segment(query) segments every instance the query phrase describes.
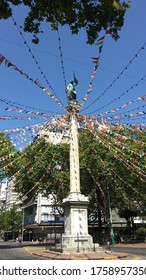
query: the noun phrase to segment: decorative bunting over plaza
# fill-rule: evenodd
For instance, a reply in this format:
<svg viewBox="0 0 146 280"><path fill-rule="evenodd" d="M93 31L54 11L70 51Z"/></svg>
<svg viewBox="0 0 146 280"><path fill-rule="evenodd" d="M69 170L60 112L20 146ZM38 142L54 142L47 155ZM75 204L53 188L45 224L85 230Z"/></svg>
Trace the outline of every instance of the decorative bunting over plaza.
<svg viewBox="0 0 146 280"><path fill-rule="evenodd" d="M140 49L133 57L116 78L90 105L82 110L80 110L87 101L92 90L93 82L95 79L100 62L100 58L102 53L106 35L111 35L112 31L111 24L107 24L107 28L104 34L96 40L94 45L97 49L97 53L91 57L93 68L90 78L90 82L87 88L87 92L80 103L76 100L72 100L78 110L74 113L77 118L77 122L80 138L80 131L90 131L99 146L93 145L92 152L100 163L102 168L107 171L109 176L113 177L115 185L121 196L125 196L125 191L121 186L125 181L114 168L114 164L108 165L105 155L101 156L99 154L100 147L108 152L108 156L118 163L118 165L123 167L124 173L129 172L131 177L134 178L144 186L146 179L145 163L144 159L146 155L145 150L146 144L144 140L146 128L145 119L142 123L142 117L145 117L146 113L145 110L146 96L145 92L139 91L138 97L132 97L129 102L129 94L126 100L122 100L123 96L136 87L145 79L146 74L135 84L125 91L121 95L117 94L115 98L96 110L100 113L96 115L89 113L89 116L80 114L85 110L101 98L119 79L135 59L145 47L145 42ZM1 145L0 163L2 164L1 172L6 172L12 167L14 171L9 179L16 181L17 185L26 176L32 174L43 161L48 149L48 142L57 145L64 142L68 145L72 136L70 133L70 117L72 112L62 104L58 97L39 82L38 79L33 79L8 60L2 53L0 56L0 64L13 69L32 82L56 102L60 106L64 109L65 113L63 116L52 112L33 108L0 98L0 102L5 103L5 107L0 108L1 111L9 112L13 112L13 116L4 115L0 115L0 121L7 120L13 121L17 119L22 121L26 120L31 121L38 119L43 123L10 129L5 129L0 132L9 137L16 150L7 153L7 149L11 147L8 141ZM45 168L44 173L39 175L37 182L33 183L29 191L24 195L26 196L34 190L38 192L41 184L46 178L51 169L51 164L56 161L54 154L49 163ZM87 160L83 158L81 164L85 166L92 179L101 191L102 197L105 200L105 194L95 175L88 164ZM66 87L65 73L60 37L58 32L59 40L59 47L61 59L64 82ZM129 180L126 187L131 189L135 196L141 195L137 187L132 185ZM113 1L114 12L119 12L123 9L117 1ZM27 156L27 149L29 146L34 154L34 161L31 159L26 160ZM16 172L15 166L21 159L24 163ZM120 101L117 106L111 106L105 112L105 108L118 100ZM39 147L39 143L38 139L45 139L45 145ZM75 170L76 160L73 156L73 170ZM135 108L134 105L139 102L143 106ZM78 180L75 172L74 180L76 185ZM139 120L134 124L131 118L135 118ZM133 104L131 111L125 110ZM58 182L58 189L62 187L62 183ZM121 185L116 181L115 176L121 182ZM73 150L75 150L75 144L72 143ZM86 140L87 144L89 140L87 136ZM86 153L87 146L83 153ZM82 149L82 141L80 144ZM23 194L21 199L24 199Z"/></svg>
<svg viewBox="0 0 146 280"><path fill-rule="evenodd" d="M27 74L21 70L16 66L12 63L5 57L1 54L0 55L0 64L4 63L6 67L11 67L15 70L19 72L20 74L24 76L29 80L31 81L40 88L44 92L55 101L65 110L66 110L64 106L60 101L55 95L40 83L39 83L38 79L34 79L32 78Z"/></svg>

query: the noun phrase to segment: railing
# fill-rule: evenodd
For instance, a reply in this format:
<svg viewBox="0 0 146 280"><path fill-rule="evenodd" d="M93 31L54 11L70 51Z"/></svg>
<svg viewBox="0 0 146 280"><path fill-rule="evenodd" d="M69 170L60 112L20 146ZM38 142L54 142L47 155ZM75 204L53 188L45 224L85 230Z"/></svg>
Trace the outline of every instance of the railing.
<svg viewBox="0 0 146 280"><path fill-rule="evenodd" d="M63 251L63 246L62 237L63 233L49 233L45 239L44 241L46 246L46 250L58 252L62 253ZM86 247L84 248L81 244L83 243L81 242L87 241L82 238L81 239L78 233L75 239L76 247L76 252L79 253L85 251L86 251ZM93 246L92 250L95 251L97 250L96 244L97 243L93 242Z"/></svg>
<svg viewBox="0 0 146 280"><path fill-rule="evenodd" d="M45 239L46 247L47 250L53 251L62 252L62 233L50 233L50 235L49 233Z"/></svg>

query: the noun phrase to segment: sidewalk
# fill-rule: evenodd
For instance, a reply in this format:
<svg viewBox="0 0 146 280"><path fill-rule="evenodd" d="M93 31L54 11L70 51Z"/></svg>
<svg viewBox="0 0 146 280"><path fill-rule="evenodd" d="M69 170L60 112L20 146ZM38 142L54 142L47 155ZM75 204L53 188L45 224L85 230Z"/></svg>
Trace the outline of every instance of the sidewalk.
<svg viewBox="0 0 146 280"><path fill-rule="evenodd" d="M32 243L29 243L24 246L25 249L28 253L33 254L39 256L45 257L46 259L57 260L108 260L125 259L129 259L130 255L132 259L137 258L134 256L132 256L129 254L122 252L114 252L107 250L103 248L101 250L94 252L86 253L66 254L61 253L57 252L51 251L47 249L45 244L40 244L36 242ZM133 244L115 244L114 248L135 248L139 249L146 248L146 243L135 243Z"/></svg>
<svg viewBox="0 0 146 280"><path fill-rule="evenodd" d="M65 254L48 250L45 245L41 244L34 243L28 246L27 245L24 247L26 251L32 254L39 256L45 257L46 259L57 260L109 260L124 259L129 256L129 254L122 252L113 252L102 248L101 250L94 252L95 251L88 253L83 253L69 254ZM120 245L122 244L117 244Z"/></svg>
<svg viewBox="0 0 146 280"><path fill-rule="evenodd" d="M118 243L120 244L115 244L115 246L113 247L118 248L134 248L137 249L135 248L139 249L141 248L142 249L146 249L146 243L127 243L129 244L123 243Z"/></svg>

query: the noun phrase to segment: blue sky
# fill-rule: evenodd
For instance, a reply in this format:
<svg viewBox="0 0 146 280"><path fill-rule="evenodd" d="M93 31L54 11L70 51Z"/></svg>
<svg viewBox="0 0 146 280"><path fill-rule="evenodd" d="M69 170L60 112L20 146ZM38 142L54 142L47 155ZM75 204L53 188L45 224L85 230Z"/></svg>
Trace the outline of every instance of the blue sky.
<svg viewBox="0 0 146 280"><path fill-rule="evenodd" d="M116 42L108 34L105 38L99 64L88 100L84 105L82 114L92 115L94 111L97 114L116 108L120 108L126 102L132 101L146 94L146 78L137 85L133 87L146 73L145 67L146 57L146 46L142 51L141 48L146 41L145 31L146 23L145 11L146 11L146 0L131 0L131 7L127 12L125 19L125 23L120 33L120 39ZM74 70L79 83L76 88L78 101L81 102L86 93L91 80L91 76L94 68L91 57L99 56L99 46L95 45L90 46L86 44L86 34L83 29L78 35L72 35L68 27L59 27L60 40L65 78L67 85L73 77ZM53 115L58 114L64 114L64 109L60 106L32 82L21 75L11 67L7 68L6 68L3 62L0 67L0 98L49 112ZM64 105L67 106L67 102L58 40L57 32L52 31L47 23L42 26L44 33L40 35L40 42L37 46L31 43L32 34L23 33L25 39L43 72L57 96ZM45 87L49 88L42 76L31 54L17 28L13 23L12 18L6 21L0 20L0 53L4 56L21 70L28 74L31 78L36 79ZM5 130L13 128L28 126L36 123L40 123L45 120L33 120L0 120L0 130ZM135 102L128 106L123 110L116 112L115 114L122 114L135 108L133 112L144 111L146 103L142 101ZM18 26L22 25L25 13L25 9L20 6L15 9L14 14L14 18ZM19 113L8 112L2 109L10 106L0 101L0 116L4 115L13 116L15 115L20 116L23 115ZM135 123L145 123L144 114L143 116L130 120ZM116 79L121 72L128 64L128 67L118 79ZM100 37L104 35L104 31L100 33ZM106 92L106 90L113 82L113 84ZM132 90L126 92L131 86ZM100 95L102 97L94 102ZM137 57L134 56L138 53ZM133 59L132 63L129 62Z"/></svg>

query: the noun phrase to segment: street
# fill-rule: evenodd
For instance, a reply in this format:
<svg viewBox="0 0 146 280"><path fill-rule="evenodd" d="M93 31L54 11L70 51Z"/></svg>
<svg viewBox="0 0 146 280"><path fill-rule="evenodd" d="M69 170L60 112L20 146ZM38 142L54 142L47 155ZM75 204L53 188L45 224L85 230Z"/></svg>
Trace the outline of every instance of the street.
<svg viewBox="0 0 146 280"><path fill-rule="evenodd" d="M129 254L133 256L138 256L142 259L145 260L146 258L146 248L141 248L123 247L124 248L117 247L116 249L116 246L113 250L113 252L124 252Z"/></svg>
<svg viewBox="0 0 146 280"><path fill-rule="evenodd" d="M25 243L21 243L21 244L16 242L10 241L6 242L2 241L0 241L0 260L46 260L46 258L41 257L29 254L25 249L24 247L29 245L27 244L26 246Z"/></svg>
<svg viewBox="0 0 146 280"><path fill-rule="evenodd" d="M32 248L38 247L38 244L33 244L28 242L18 243L13 241L9 241L3 242L5 241L0 241L0 260L47 260L47 258L35 255L28 252L27 249L28 247L28 249L34 247ZM127 245L121 244L123 245L116 245L113 249L112 251L115 252L123 252L129 254L129 257L125 259L133 259L135 257L140 257L140 259L145 260L146 260L146 245L144 244L135 244L132 248L131 244L125 244Z"/></svg>

